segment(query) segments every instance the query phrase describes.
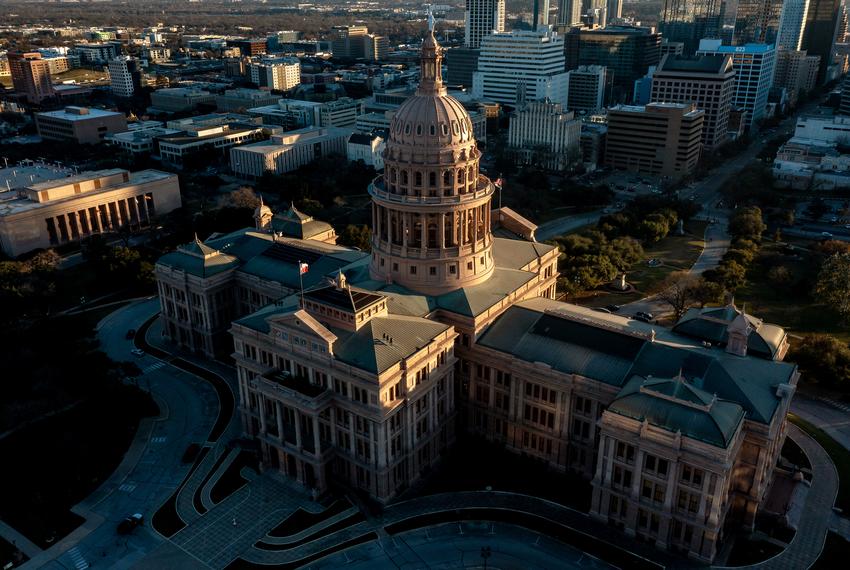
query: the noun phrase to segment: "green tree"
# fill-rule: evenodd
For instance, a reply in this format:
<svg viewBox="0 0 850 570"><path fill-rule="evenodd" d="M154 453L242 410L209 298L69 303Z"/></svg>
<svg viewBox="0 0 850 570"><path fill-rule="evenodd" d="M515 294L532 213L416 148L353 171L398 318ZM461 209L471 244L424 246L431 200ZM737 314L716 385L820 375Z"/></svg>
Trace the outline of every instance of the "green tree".
<svg viewBox="0 0 850 570"><path fill-rule="evenodd" d="M815 292L820 298L845 318L850 316L850 253L844 253L831 256L824 262L819 272Z"/></svg>
<svg viewBox="0 0 850 570"><path fill-rule="evenodd" d="M721 303L726 292L722 284L708 280L701 276L695 284L691 288L691 293L695 302L702 308L708 304Z"/></svg>
<svg viewBox="0 0 850 570"><path fill-rule="evenodd" d="M822 334L804 336L802 340L792 343L787 360L795 362L800 368L802 381L813 382L838 387L846 391L850 388L850 347L846 344L831 336Z"/></svg>
<svg viewBox="0 0 850 570"><path fill-rule="evenodd" d="M348 224L339 237L340 244L358 248L362 251L371 252L371 230L365 225L358 225Z"/></svg>
<svg viewBox="0 0 850 570"><path fill-rule="evenodd" d="M670 230L668 218L661 214L656 213L648 216L639 224L637 230L640 237L649 243L656 243L668 235Z"/></svg>
<svg viewBox="0 0 850 570"><path fill-rule="evenodd" d="M743 207L738 209L729 224L729 232L733 237L750 239L755 242L760 242L762 233L766 230L766 226L763 221L761 209L754 206L752 207Z"/></svg>

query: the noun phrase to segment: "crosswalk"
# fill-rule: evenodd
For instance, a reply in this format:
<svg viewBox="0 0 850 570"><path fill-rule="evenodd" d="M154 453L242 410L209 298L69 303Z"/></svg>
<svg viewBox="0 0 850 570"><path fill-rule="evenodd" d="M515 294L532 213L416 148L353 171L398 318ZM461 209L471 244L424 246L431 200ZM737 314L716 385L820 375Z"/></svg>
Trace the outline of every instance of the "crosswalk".
<svg viewBox="0 0 850 570"><path fill-rule="evenodd" d="M842 411L850 413L850 405L829 398L823 397L818 397L817 399L829 405Z"/></svg>
<svg viewBox="0 0 850 570"><path fill-rule="evenodd" d="M158 370L166 365L163 361L158 361L142 369L142 374L146 374L152 371Z"/></svg>
<svg viewBox="0 0 850 570"><path fill-rule="evenodd" d="M82 570L87 568L91 565L85 560L78 547L74 547L68 550L68 554L77 570Z"/></svg>
<svg viewBox="0 0 850 570"><path fill-rule="evenodd" d="M137 487L137 485L132 483L127 483L120 485L118 489L123 492L130 493Z"/></svg>

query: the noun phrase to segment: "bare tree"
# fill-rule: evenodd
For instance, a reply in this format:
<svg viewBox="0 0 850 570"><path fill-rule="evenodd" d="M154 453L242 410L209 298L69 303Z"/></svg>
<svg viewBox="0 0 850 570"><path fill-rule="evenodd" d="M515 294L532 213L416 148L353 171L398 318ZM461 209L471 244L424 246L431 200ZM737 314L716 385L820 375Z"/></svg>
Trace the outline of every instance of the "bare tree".
<svg viewBox="0 0 850 570"><path fill-rule="evenodd" d="M677 321L683 316L687 309L698 302L694 293L699 281L698 277L686 271L675 271L667 276L659 285L657 289L656 296L663 301L671 306Z"/></svg>

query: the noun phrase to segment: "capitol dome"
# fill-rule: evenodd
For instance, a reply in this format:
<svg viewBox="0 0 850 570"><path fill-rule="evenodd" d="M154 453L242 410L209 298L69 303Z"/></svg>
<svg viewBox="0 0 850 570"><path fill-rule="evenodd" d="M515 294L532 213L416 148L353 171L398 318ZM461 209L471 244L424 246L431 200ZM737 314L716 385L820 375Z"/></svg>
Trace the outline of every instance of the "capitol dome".
<svg viewBox="0 0 850 570"><path fill-rule="evenodd" d="M392 118L384 158L384 174L375 180L369 189L373 202L373 254L370 271L373 278L402 285L427 294L440 294L479 283L489 278L495 267L492 252L492 234L490 230L490 205L494 186L479 170L480 152L477 147L469 114L458 100L448 95L442 80L442 50L430 29L422 45L419 85L415 93L402 104Z"/></svg>

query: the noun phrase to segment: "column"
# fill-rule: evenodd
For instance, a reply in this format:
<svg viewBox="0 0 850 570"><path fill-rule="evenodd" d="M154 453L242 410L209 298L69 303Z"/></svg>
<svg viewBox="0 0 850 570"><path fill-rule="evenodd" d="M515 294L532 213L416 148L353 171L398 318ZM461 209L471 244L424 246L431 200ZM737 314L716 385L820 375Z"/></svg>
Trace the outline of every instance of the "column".
<svg viewBox="0 0 850 570"><path fill-rule="evenodd" d="M426 252L428 245L428 232L429 218L427 214L421 213L423 214L419 214L420 224L421 249L422 255Z"/></svg>
<svg viewBox="0 0 850 570"><path fill-rule="evenodd" d="M439 213L439 225L438 229L439 233L438 242L440 249L444 249L446 247L445 238L445 223L446 213Z"/></svg>
<svg viewBox="0 0 850 570"><path fill-rule="evenodd" d="M377 434L378 442L376 459L378 468L381 469L386 468L387 464L387 443L388 445L387 436L386 423L382 423L377 425Z"/></svg>
<svg viewBox="0 0 850 570"><path fill-rule="evenodd" d="M400 224L402 236L402 247L406 250L408 246L408 218L409 214L406 212L400 212Z"/></svg>
<svg viewBox="0 0 850 570"><path fill-rule="evenodd" d="M275 401L276 413L276 421L278 432L278 438L282 445L284 442L284 434L282 416L282 405L280 401Z"/></svg>
<svg viewBox="0 0 850 570"><path fill-rule="evenodd" d="M300 450L302 449L301 426L301 415L299 410L293 408L294 413L296 442L296 447Z"/></svg>
<svg viewBox="0 0 850 570"><path fill-rule="evenodd" d="M375 224L375 228L377 235L379 242L381 238L382 218L381 211L382 207L373 203L373 220Z"/></svg>
<svg viewBox="0 0 850 570"><path fill-rule="evenodd" d="M314 453L317 457L321 454L320 431L319 426L319 421L317 416L314 416L313 419ZM318 480L318 473L317 478Z"/></svg>
<svg viewBox="0 0 850 570"><path fill-rule="evenodd" d="M472 226L473 226L471 239L473 247L473 251L477 251L478 247L478 224L479 208L475 207L472 211ZM477 266L477 263L474 264Z"/></svg>
<svg viewBox="0 0 850 570"><path fill-rule="evenodd" d="M267 431L267 422L265 412L266 412L265 399L264 394L258 393L259 407L259 415L261 432L264 436Z"/></svg>

